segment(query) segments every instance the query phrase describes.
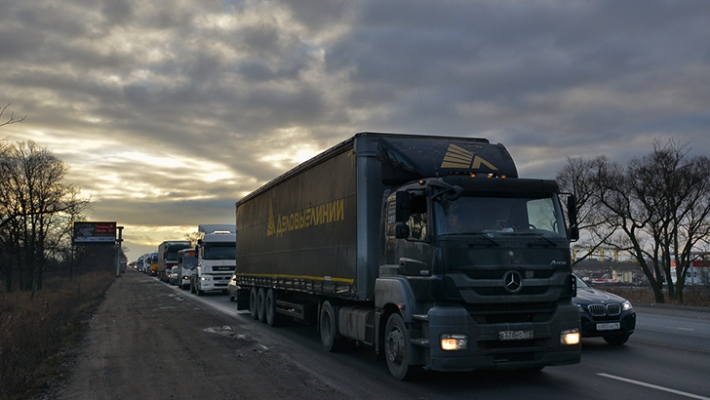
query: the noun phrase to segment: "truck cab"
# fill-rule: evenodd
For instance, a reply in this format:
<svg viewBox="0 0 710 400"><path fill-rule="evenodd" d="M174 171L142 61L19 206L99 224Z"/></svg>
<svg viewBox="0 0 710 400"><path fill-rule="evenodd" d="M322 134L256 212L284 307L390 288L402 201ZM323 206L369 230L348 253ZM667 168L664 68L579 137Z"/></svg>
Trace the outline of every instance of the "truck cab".
<svg viewBox="0 0 710 400"><path fill-rule="evenodd" d="M499 368L505 365L558 365L578 361L578 345L570 346L565 342L579 337L578 311L571 301L576 292L571 270L569 241L578 235L574 228L567 230L556 182L548 180L520 179L512 180L468 177L463 179L425 179L402 187L389 195L385 205L383 226L385 241L381 271L376 283L376 291L394 293L390 298L377 298L375 305L384 308L393 302L408 305L401 310L402 322L415 327L411 332L423 336L411 338L412 343L427 343L431 340L441 340L436 346L414 346L405 354L439 370L457 370L456 363L466 363L466 358L487 355L488 365L479 361L481 368ZM398 356L391 354L407 344L403 342L389 346L391 370L398 370ZM461 358L451 358L453 351L461 353ZM522 348L529 360L519 358ZM513 353L518 353L516 361L508 361ZM572 214L574 203L572 199L568 205Z"/></svg>
<svg viewBox="0 0 710 400"><path fill-rule="evenodd" d="M192 270L191 281L191 292L201 295L207 292L213 292L217 291L226 293L229 281L236 268L236 235L233 224L225 229L223 225L219 225L222 229L211 230L211 225L200 225L200 229L203 229L204 236L198 242L195 248L197 259L197 266Z"/></svg>
<svg viewBox="0 0 710 400"><path fill-rule="evenodd" d="M181 289L188 289L191 285L191 276L194 269L197 265L197 260L195 248L186 248L178 251L177 270L177 286Z"/></svg>

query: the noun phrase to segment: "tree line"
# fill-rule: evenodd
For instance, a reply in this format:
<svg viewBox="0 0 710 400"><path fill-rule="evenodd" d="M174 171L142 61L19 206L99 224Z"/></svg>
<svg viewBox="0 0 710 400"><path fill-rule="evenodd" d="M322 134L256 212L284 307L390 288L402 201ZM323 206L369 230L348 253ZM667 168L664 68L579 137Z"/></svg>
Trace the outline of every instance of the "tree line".
<svg viewBox="0 0 710 400"><path fill-rule="evenodd" d="M631 254L648 280L657 302L664 302L664 287L669 298L682 304L686 278L693 261L707 253L710 240L710 161L707 156L689 156L689 145L679 144L670 139L666 144L656 139L652 152L646 156L634 158L625 164L610 161L606 156L569 158L567 164L555 177L563 190L572 193L577 198L579 227L584 236L585 246L590 248L609 247Z"/></svg>
<svg viewBox="0 0 710 400"><path fill-rule="evenodd" d="M71 242L73 223L83 219L83 212L89 208L89 199L80 198L78 189L66 181L68 167L50 151L31 141L12 143L7 138L0 141L0 280L6 291L41 289L47 273L60 272L70 275L81 267L82 260L93 258L97 260L110 259L114 249L88 248L72 252ZM11 114L8 118L2 119L7 107L0 107L0 127L25 121L25 117L16 118Z"/></svg>
<svg viewBox="0 0 710 400"><path fill-rule="evenodd" d="M10 143L6 140L0 143L0 276L7 292L17 288L21 290L34 290L41 289L45 273L68 268L71 257L71 239L73 223L78 220L89 205L89 201L79 197L79 191L65 180L67 169L66 165L49 151L30 141Z"/></svg>

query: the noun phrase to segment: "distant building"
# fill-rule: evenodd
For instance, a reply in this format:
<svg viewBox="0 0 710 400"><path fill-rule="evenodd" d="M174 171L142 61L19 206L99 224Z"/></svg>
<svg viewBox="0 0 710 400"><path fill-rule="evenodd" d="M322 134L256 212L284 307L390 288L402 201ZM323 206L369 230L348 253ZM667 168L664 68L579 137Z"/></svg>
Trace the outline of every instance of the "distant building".
<svg viewBox="0 0 710 400"><path fill-rule="evenodd" d="M697 252L691 254L692 260L686 275L685 284L696 285L710 284L710 253L706 252ZM676 275L676 264L675 260L671 260L671 277L674 284L677 280Z"/></svg>

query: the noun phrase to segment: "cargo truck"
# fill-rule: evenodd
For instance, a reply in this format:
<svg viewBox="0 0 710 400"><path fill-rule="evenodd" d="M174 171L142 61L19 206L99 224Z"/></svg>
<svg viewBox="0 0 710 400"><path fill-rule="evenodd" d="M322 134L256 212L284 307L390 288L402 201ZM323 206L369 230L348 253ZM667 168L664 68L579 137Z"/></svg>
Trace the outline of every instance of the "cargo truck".
<svg viewBox="0 0 710 400"><path fill-rule="evenodd" d="M143 256L144 258L143 263L144 261L144 272L153 276L158 276L158 253L156 252L154 253L147 253Z"/></svg>
<svg viewBox="0 0 710 400"><path fill-rule="evenodd" d="M197 259L197 267L192 270L191 281L191 292L201 295L207 292L220 291L226 293L228 284L235 269L236 259L236 237L234 224L202 224L198 226L198 231L204 235L199 239L195 248Z"/></svg>
<svg viewBox="0 0 710 400"><path fill-rule="evenodd" d="M178 251L178 259L177 264L178 268L177 272L178 276L178 280L177 284L180 289L186 289L190 287L190 278L194 269L197 265L197 260L195 248L188 248Z"/></svg>
<svg viewBox="0 0 710 400"><path fill-rule="evenodd" d="M316 321L323 347L328 351L343 350L350 341L372 346L378 355L383 355L394 378L407 380L416 370L457 371L500 369L539 370L547 366L574 364L580 361L580 310L570 301L576 292L570 261L570 241L578 238L574 197L561 194L555 181L518 178L517 167L505 147L485 139L374 133L359 133L259 188L236 203L238 308L251 310L251 317L275 326L287 318Z"/></svg>
<svg viewBox="0 0 710 400"><path fill-rule="evenodd" d="M184 249L191 247L191 242L187 241L163 241L158 248L158 276L161 281L167 282L166 270L167 272L173 267L177 265L178 255L178 251Z"/></svg>

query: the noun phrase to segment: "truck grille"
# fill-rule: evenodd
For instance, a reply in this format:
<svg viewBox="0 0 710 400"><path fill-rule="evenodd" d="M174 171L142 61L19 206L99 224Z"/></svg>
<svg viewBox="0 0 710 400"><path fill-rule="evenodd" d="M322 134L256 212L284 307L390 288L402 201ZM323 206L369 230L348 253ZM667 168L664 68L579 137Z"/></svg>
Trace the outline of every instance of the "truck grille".
<svg viewBox="0 0 710 400"><path fill-rule="evenodd" d="M500 305L489 304L481 306L467 305L467 309L472 318L479 324L524 323L545 322L549 320L556 311L556 303L527 303Z"/></svg>
<svg viewBox="0 0 710 400"><path fill-rule="evenodd" d="M235 271L236 267L234 266L214 266L213 265L212 270L217 272L228 271Z"/></svg>

